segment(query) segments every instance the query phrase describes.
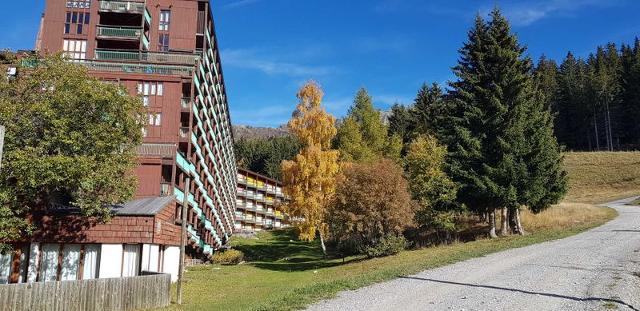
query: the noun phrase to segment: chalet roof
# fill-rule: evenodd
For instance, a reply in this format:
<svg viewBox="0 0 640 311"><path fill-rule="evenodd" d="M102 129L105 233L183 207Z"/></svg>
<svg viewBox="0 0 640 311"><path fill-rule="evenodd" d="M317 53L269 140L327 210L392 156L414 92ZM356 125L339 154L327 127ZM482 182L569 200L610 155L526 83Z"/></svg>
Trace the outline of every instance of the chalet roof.
<svg viewBox="0 0 640 311"><path fill-rule="evenodd" d="M130 201L122 205L118 205L112 206L112 210L116 215L143 216L154 216L161 211L168 205L174 201L174 196L166 196L164 197L158 197L146 198Z"/></svg>

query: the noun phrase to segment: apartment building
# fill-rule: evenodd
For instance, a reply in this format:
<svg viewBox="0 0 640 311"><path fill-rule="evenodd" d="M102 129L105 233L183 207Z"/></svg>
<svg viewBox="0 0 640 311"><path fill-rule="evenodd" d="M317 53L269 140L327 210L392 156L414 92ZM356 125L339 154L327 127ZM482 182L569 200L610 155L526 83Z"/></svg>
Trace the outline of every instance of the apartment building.
<svg viewBox="0 0 640 311"><path fill-rule="evenodd" d="M275 229L288 227L288 223L285 215L278 206L285 202L285 197L282 191L282 184L278 181L245 169L238 169L237 178L238 182L237 187L237 193L235 219L235 228L236 232L251 233L263 230Z"/></svg>
<svg viewBox="0 0 640 311"><path fill-rule="evenodd" d="M109 224L90 224L73 215L73 209L59 204L50 207L44 214L32 216L39 227L30 240L17 245L14 253L0 256L0 282L45 281L139 275L144 270L177 274L178 266L182 202L188 202L186 219L189 243L186 252L189 258L206 258L228 241L233 232L236 197L236 170L227 100L215 30L209 1L193 0L47 0L35 48L41 55L63 52L69 60L87 68L91 74L103 80L125 86L131 94L139 96L149 111L148 123L144 130L144 144L138 148L139 162L136 172L139 182L135 200L113 208L115 217ZM187 179L190 183L189 192L185 191Z"/></svg>

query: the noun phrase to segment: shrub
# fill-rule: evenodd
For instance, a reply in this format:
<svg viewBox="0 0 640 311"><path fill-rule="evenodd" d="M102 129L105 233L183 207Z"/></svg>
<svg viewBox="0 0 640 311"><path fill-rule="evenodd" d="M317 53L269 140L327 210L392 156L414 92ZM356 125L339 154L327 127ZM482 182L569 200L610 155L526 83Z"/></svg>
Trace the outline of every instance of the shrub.
<svg viewBox="0 0 640 311"><path fill-rule="evenodd" d="M414 204L409 193L407 182L404 178L402 168L392 160L383 159L376 162L349 165L344 169L343 174L339 179L334 200L327 218L331 238L341 252L345 255L356 253L364 253L367 248L376 246L382 240L389 235L397 236L413 225L414 211Z"/></svg>
<svg viewBox="0 0 640 311"><path fill-rule="evenodd" d="M388 234L380 239L377 243L372 246L367 247L364 251L367 257L371 258L388 256L396 254L407 248L409 244L404 236L395 234Z"/></svg>
<svg viewBox="0 0 640 311"><path fill-rule="evenodd" d="M217 264L228 265L236 265L240 263L244 260L244 253L238 250L230 249L225 251L215 253L212 259L213 263Z"/></svg>

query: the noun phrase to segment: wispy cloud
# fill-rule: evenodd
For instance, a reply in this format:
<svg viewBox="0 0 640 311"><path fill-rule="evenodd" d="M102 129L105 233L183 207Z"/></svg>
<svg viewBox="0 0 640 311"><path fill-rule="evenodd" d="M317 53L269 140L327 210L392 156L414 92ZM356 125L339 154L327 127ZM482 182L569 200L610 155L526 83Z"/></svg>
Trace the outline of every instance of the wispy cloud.
<svg viewBox="0 0 640 311"><path fill-rule="evenodd" d="M414 100L405 96L399 95L382 94L378 95L373 95L373 100L377 107L381 109L387 109L396 103L404 104L408 104L412 102Z"/></svg>
<svg viewBox="0 0 640 311"><path fill-rule="evenodd" d="M269 75L282 75L298 77L312 77L329 75L340 72L337 68L330 66L319 66L309 65L279 60L275 57L270 56L269 53L261 54L259 51L250 49L227 49L222 51L224 65L228 67L251 69L259 71Z"/></svg>
<svg viewBox="0 0 640 311"><path fill-rule="evenodd" d="M222 6L225 8L235 8L244 6L256 3L262 0L234 0Z"/></svg>
<svg viewBox="0 0 640 311"><path fill-rule="evenodd" d="M626 0L547 0L533 3L530 1L523 2L516 4L504 6L505 14L515 26L527 26L551 16L575 14L576 11L587 8L605 8L620 5L626 2Z"/></svg>

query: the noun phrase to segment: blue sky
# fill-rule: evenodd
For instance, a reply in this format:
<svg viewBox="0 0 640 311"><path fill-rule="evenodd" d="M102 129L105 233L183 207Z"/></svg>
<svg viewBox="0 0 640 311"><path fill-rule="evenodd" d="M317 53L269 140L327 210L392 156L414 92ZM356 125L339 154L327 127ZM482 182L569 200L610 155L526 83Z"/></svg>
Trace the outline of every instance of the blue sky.
<svg viewBox="0 0 640 311"><path fill-rule="evenodd" d="M608 42L632 42L635 36L640 36L640 0L542 0L538 1L432 0L215 0L213 6L232 118L235 124L259 126L277 126L287 122L296 103L295 92L306 80L315 79L324 87L326 108L339 117L345 114L358 87L366 87L373 96L375 104L379 109L387 109L395 102L410 103L423 82L443 83L453 78L450 68L456 64L457 54L476 13L486 14L497 4L511 20L522 44L528 47L528 54L535 59L544 54L553 59L562 59L569 50L580 56L586 56L598 45ZM0 46L15 49L32 48L44 0L21 0L4 2L0 17L0 25L4 30L0 38Z"/></svg>

